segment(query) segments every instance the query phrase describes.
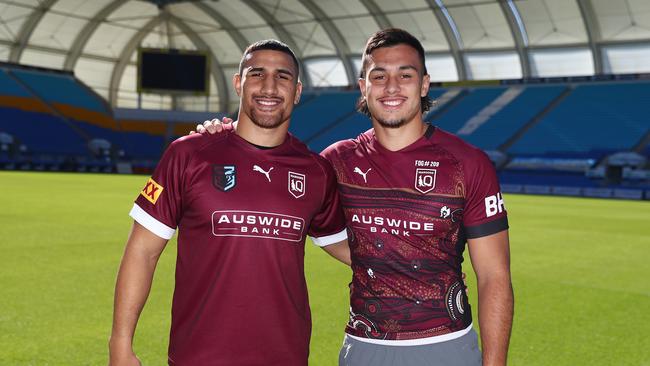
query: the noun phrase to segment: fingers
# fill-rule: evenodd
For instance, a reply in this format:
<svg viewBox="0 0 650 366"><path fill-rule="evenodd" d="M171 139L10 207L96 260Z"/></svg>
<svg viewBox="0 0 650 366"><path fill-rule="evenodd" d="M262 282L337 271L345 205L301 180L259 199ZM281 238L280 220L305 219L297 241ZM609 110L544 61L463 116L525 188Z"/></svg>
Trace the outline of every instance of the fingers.
<svg viewBox="0 0 650 366"><path fill-rule="evenodd" d="M196 126L196 132L202 134L206 132L211 134L218 133L222 132L224 130L223 125L226 124L230 124L234 121L232 118L224 117L222 121L216 118L211 120L207 120L202 123Z"/></svg>
<svg viewBox="0 0 650 366"><path fill-rule="evenodd" d="M219 132L223 130L222 126L218 119L214 119L210 121L206 121L206 122L205 126L208 132L212 134Z"/></svg>

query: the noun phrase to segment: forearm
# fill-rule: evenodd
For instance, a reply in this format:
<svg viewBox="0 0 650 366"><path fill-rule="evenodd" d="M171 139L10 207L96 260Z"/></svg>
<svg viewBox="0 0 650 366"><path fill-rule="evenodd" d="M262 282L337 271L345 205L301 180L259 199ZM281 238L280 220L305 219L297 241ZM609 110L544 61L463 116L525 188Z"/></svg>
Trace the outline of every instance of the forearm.
<svg viewBox="0 0 650 366"><path fill-rule="evenodd" d="M483 365L506 365L508 349L513 317L514 303L514 297L509 273L506 272L498 274L492 274L490 279L478 282L479 317L479 321L483 355Z"/></svg>
<svg viewBox="0 0 650 366"><path fill-rule="evenodd" d="M157 258L149 258L142 253L138 253L134 249L127 248L118 273L117 281L115 290L114 307L114 315L111 339L111 342L118 341L121 343L125 341L131 342L139 316L148 296L150 290L154 272L157 261Z"/></svg>
<svg viewBox="0 0 650 366"><path fill-rule="evenodd" d="M114 301L114 313L111 337L109 344L111 354L118 353L131 352L131 346L137 322L150 290L156 265L159 257L167 241L155 237L136 223L134 226L126 246L125 252L118 273Z"/></svg>

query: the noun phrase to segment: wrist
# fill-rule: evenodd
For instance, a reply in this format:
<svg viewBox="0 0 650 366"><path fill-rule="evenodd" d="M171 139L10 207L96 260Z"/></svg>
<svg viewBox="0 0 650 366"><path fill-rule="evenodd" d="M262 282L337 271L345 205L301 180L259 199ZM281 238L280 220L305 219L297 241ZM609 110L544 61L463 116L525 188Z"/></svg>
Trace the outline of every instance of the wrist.
<svg viewBox="0 0 650 366"><path fill-rule="evenodd" d="M126 337L112 336L109 340L109 348L112 352L114 350L117 351L127 350L131 351L132 349L132 337Z"/></svg>

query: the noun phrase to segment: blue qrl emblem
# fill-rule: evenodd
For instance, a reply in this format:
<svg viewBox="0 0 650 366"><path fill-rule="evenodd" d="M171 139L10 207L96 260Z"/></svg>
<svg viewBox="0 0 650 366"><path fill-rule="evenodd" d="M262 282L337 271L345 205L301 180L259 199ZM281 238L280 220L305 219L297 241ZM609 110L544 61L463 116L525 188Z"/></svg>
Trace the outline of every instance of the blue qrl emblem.
<svg viewBox="0 0 650 366"><path fill-rule="evenodd" d="M214 187L224 192L228 191L236 186L236 170L234 165L213 165L213 171L212 180Z"/></svg>

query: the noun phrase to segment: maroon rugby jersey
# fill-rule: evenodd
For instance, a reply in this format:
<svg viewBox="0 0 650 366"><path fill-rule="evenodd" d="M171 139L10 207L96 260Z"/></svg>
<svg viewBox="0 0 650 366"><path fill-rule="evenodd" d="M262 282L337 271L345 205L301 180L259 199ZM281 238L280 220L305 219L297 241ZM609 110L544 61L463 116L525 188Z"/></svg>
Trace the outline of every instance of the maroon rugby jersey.
<svg viewBox="0 0 650 366"><path fill-rule="evenodd" d="M165 153L148 183L136 200L130 216L161 238L170 239L178 226L178 246L169 349L169 365L307 365L311 327L310 311L304 272L304 249L305 235L310 235L319 246L327 245L346 239L345 219L340 206L333 170L327 161L309 150L290 134L282 145L271 149L259 149L230 131L220 134L187 136L173 142Z"/></svg>
<svg viewBox="0 0 650 366"><path fill-rule="evenodd" d="M372 129L360 135L357 139L341 141L329 147L322 153L332 164L336 172L344 211L353 236L348 238L352 253L351 314L346 330L348 334L373 342L391 343L396 340L429 343L450 339L469 330L472 319L461 275L461 266L466 239L490 235L508 228L507 218L494 168L485 153L452 135L431 125L424 136L406 148L393 153L380 145Z"/></svg>

